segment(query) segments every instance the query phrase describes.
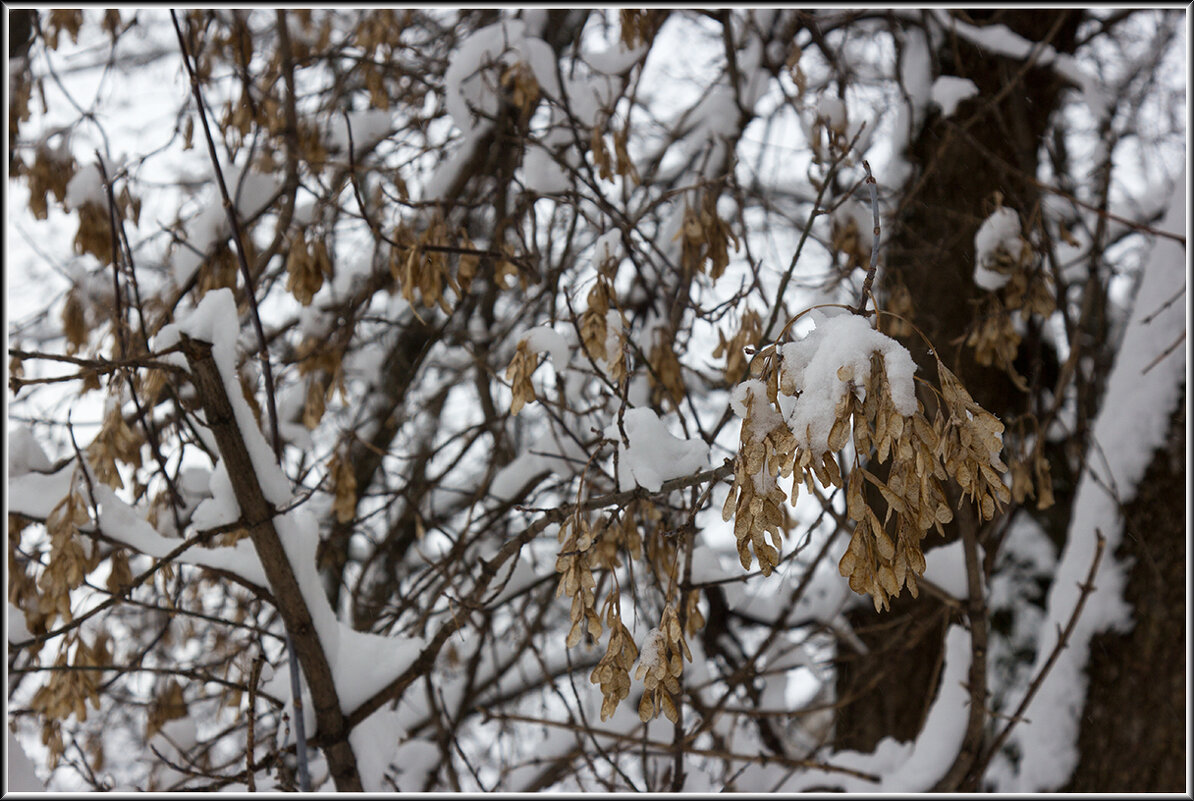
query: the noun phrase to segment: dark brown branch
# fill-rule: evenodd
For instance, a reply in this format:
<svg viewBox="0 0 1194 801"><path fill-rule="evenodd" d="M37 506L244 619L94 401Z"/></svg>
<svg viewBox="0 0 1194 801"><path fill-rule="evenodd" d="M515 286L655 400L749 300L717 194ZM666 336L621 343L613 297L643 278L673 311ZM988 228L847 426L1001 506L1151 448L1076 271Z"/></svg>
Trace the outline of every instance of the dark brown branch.
<svg viewBox="0 0 1194 801"><path fill-rule="evenodd" d="M229 476L233 478L233 489L251 537L310 690L316 718L316 743L323 748L331 774L339 791L361 791L362 787L355 756L347 739L348 730L328 661L293 569L273 522L276 510L264 495L249 453L239 428L210 344L182 336L182 347L191 369L192 380Z"/></svg>

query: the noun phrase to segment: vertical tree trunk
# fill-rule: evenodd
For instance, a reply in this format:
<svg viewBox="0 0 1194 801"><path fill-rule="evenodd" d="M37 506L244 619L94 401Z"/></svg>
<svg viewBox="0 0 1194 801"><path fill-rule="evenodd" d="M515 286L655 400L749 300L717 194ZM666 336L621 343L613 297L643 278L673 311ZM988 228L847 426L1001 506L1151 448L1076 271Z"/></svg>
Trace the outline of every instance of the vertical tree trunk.
<svg viewBox="0 0 1194 801"><path fill-rule="evenodd" d="M1025 397L999 369L979 366L960 342L975 314L973 304L985 294L974 282L974 234L993 209L992 198L999 191L1004 204L1028 215L1040 199L1030 179L1036 176L1039 146L1064 87L1052 71L1030 68L959 40L947 39L937 54L942 73L971 79L980 90L976 97L964 102L949 120L931 116L907 154L915 171L899 199L895 229L888 243L881 288L888 292L900 282L910 290L914 322L932 340L944 362L958 373L976 400L1002 420L1025 410ZM924 595L914 601L904 593L885 614L863 609L850 615L855 631L871 651L866 657L842 656L836 691L843 703L834 737L838 747L869 751L887 735L906 741L916 737L936 690L948 613L941 603ZM969 11L976 24L1002 23L1031 41L1048 41L1060 52L1070 51L1082 12L1077 10ZM933 360L917 336L905 338L922 375L935 376ZM967 517L960 514L947 528L945 541L933 533L924 542L928 549L954 540ZM1058 496L1059 505L1070 499Z"/></svg>
<svg viewBox="0 0 1194 801"><path fill-rule="evenodd" d="M1187 734L1185 723L1186 695L1185 579L1186 559L1185 524L1185 395L1171 422L1167 446L1156 452L1133 501L1126 505L1123 542L1118 556L1133 564L1124 596L1133 608L1134 629L1126 634L1106 633L1093 638L1088 669L1089 683L1079 737L1080 761L1065 792L1184 792Z"/></svg>

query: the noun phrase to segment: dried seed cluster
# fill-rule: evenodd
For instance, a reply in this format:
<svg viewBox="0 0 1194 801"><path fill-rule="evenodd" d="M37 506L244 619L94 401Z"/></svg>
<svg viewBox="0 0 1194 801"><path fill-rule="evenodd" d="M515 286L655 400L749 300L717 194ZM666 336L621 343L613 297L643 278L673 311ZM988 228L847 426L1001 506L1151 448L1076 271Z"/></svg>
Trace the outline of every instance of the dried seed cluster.
<svg viewBox="0 0 1194 801"><path fill-rule="evenodd" d="M683 659L692 660L674 605L668 604L663 611L659 627L650 631L643 646L641 659L635 673L635 679L643 681L645 690L638 709L640 720L646 722L654 718L661 710L674 724L679 722L679 712L673 697L681 692L678 680L683 670Z"/></svg>
<svg viewBox="0 0 1194 801"><path fill-rule="evenodd" d="M728 341L723 331L718 329L719 342L712 354L714 358L725 358L726 362L723 373L727 385L733 385L746 376L747 366L746 348L755 346L761 337L763 321L759 313L753 310L748 310L743 314L736 332Z"/></svg>
<svg viewBox="0 0 1194 801"><path fill-rule="evenodd" d="M739 243L728 223L721 219L716 208L718 193L707 190L702 193L698 209L686 205L682 226L675 237L681 239L681 268L686 276L691 276L698 272L705 272L706 260L711 264L710 276L715 280L722 276L729 262L729 245L732 240L735 252L739 249Z"/></svg>
<svg viewBox="0 0 1194 801"><path fill-rule="evenodd" d="M308 235L308 231L302 230L292 239L286 261L287 278L286 289L304 306L309 306L317 292L322 288L325 278L331 280L334 276L334 268L327 248L322 238Z"/></svg>
<svg viewBox="0 0 1194 801"><path fill-rule="evenodd" d="M103 671L84 669L68 669L108 666L112 664L111 641L106 633L100 632L90 647L75 633L66 634L53 665L62 669L48 671L47 683L39 688L30 702L30 708L36 712L42 724L41 741L50 751L50 764L55 766L65 750L59 725L73 714L78 722L87 720L87 701L98 711L100 707L99 689L103 678ZM74 646L73 657L70 650Z"/></svg>
<svg viewBox="0 0 1194 801"><path fill-rule="evenodd" d="M740 562L748 570L756 556L763 574L768 576L778 563L782 546L784 514L781 506L787 497L776 481L776 475L791 475L796 441L780 414L767 399L772 389L755 379L738 385L739 402L746 408L740 432L740 447L735 462L734 481L723 507L723 520L735 519L735 534ZM765 534L770 534L772 544L766 543ZM755 362L762 368L766 362Z"/></svg>
<svg viewBox="0 0 1194 801"><path fill-rule="evenodd" d="M500 77L500 85L507 95L512 105L518 110L522 124L526 124L539 100L541 95L541 90L532 70L529 65L522 61L518 61L505 68Z"/></svg>
<svg viewBox="0 0 1194 801"><path fill-rule="evenodd" d="M621 29L621 38L627 48L632 49L642 44L649 44L653 39L662 16L658 11L651 9L620 9L619 14Z"/></svg>
<svg viewBox="0 0 1194 801"><path fill-rule="evenodd" d="M617 594L611 594L605 605L605 618L610 630L606 651L590 675L591 684L599 684L603 697L600 715L603 722L614 714L620 701L628 696L631 685L629 671L637 658L639 652L631 634L622 622L620 614L620 605Z"/></svg>
<svg viewBox="0 0 1194 801"><path fill-rule="evenodd" d="M592 156L594 165L598 168L598 175L603 180L613 180L615 175L629 177L637 186L641 181L640 174L630 158L627 149L628 127L612 131L613 152L614 156L612 160L606 143L604 125L596 124L590 131L589 149Z"/></svg>
<svg viewBox="0 0 1194 801"><path fill-rule="evenodd" d="M615 290L604 275L599 277L587 295L587 309L582 312L579 325L582 343L586 351L594 360L613 362L612 357L616 356L618 365L622 362L620 351L622 319L615 306L616 302ZM610 316L611 311L619 316L611 332ZM611 334L618 339L611 343ZM614 353L610 352L610 345L614 345Z"/></svg>
<svg viewBox="0 0 1194 801"><path fill-rule="evenodd" d="M328 470L332 483L332 490L334 498L333 509L339 523L347 523L356 516L357 488L356 480L351 461L345 449L338 450L329 465Z"/></svg>
<svg viewBox="0 0 1194 801"><path fill-rule="evenodd" d="M682 369L675 350L674 333L664 325L655 329L651 349L648 355L648 383L653 404L660 405L665 400L669 401L673 408L678 408L686 393L682 375Z"/></svg>
<svg viewBox="0 0 1194 801"><path fill-rule="evenodd" d="M15 159L14 164L26 176L30 193L29 206L36 219L45 220L48 215L48 195L52 193L59 204L64 204L67 187L77 168L74 160L67 148L51 149L43 144L35 152L33 163L26 167L20 159Z"/></svg>
<svg viewBox="0 0 1194 801"><path fill-rule="evenodd" d="M144 442L143 437L136 431L129 427L120 411L119 405L115 403L105 416L101 429L86 451L90 463L100 481L118 490L124 486L115 462L119 461L137 468L141 466L141 447Z"/></svg>
<svg viewBox="0 0 1194 801"><path fill-rule="evenodd" d="M446 313L451 311L442 293L448 277L448 262L444 252L427 248L428 245L439 246L447 244L446 224L438 218L416 238L403 224L395 230L392 239L404 246L391 249L390 264L391 275L400 285L403 298L413 306L415 302L415 289L419 291L422 304L425 308L432 308L438 305Z"/></svg>
<svg viewBox="0 0 1194 801"><path fill-rule="evenodd" d="M513 395L511 410L511 414L517 414L526 403L535 400L535 393L531 380L531 376L540 363L540 358L539 354L530 350L525 339L520 341L505 374L506 380L510 382Z"/></svg>
<svg viewBox="0 0 1194 801"><path fill-rule="evenodd" d="M864 240L860 233L857 220L852 216L848 216L843 219L833 218L831 233L831 248L844 257L847 269L851 270L866 265L869 261L871 248L869 242Z"/></svg>
<svg viewBox="0 0 1194 801"><path fill-rule="evenodd" d="M594 532L586 519L578 515L561 524L559 534L561 545L555 568L560 577L556 593L557 598L566 595L572 599L570 618L572 624L565 645L570 648L579 643L586 629L594 640L599 639L603 631L601 620L595 609L595 593L596 581L592 572Z"/></svg>
<svg viewBox="0 0 1194 801"><path fill-rule="evenodd" d="M755 557L766 575L778 564L784 517L781 505L786 498L795 504L801 483L815 491L814 479L824 487L847 488L847 517L855 522L851 541L838 566L854 591L871 595L877 610L888 608L888 600L906 586L917 595L916 577L923 574L925 563L921 542L931 527L939 531L953 518L942 482L951 477L988 520L1012 497L1000 476L1008 471L1001 459L1003 424L973 401L956 376L937 360L942 403L931 424L912 392L911 360L906 351L876 331L861 337L859 317L843 317L829 323L835 332L761 352L751 365L752 379L738 385L731 401L743 420L734 481L722 512L726 520L735 515L735 534L742 563L748 570ZM871 349L863 361L841 349L836 336L849 333ZM886 511L881 520L864 493L864 482L871 483L885 503ZM847 477L834 455L852 444L854 463ZM779 486L777 478L794 475L790 499ZM888 464L885 480L862 465ZM808 410L826 398L834 404L811 416ZM825 371L839 362L832 382L826 387ZM795 419L804 420L804 431L791 428Z"/></svg>

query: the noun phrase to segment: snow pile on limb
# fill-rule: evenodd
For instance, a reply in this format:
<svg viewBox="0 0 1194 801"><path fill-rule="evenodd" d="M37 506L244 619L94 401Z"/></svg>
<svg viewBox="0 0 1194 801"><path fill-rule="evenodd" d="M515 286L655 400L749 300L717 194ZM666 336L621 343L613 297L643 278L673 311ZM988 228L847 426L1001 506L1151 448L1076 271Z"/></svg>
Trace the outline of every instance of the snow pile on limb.
<svg viewBox="0 0 1194 801"><path fill-rule="evenodd" d="M1184 247L1172 239L1158 237L1150 255L1092 433L1092 441L1077 489L1065 545L1056 567L1037 646L1034 674L1040 671L1055 649L1059 635L1079 601L1086 576L1095 557L1098 533L1105 538L1104 552L1080 617L1030 706L1027 719L1013 730L1012 739L1023 755L1016 777L1000 777L999 792L1050 792L1065 784L1078 764L1078 732L1087 692L1086 666L1091 639L1101 631L1128 631L1134 623L1123 593L1128 579L1126 565L1114 556L1123 538L1122 509L1135 495L1156 450L1166 442L1172 413L1180 400L1186 369L1179 350L1166 351L1185 337L1186 319L1182 305L1171 302L1176 289L1186 286L1186 254ZM1185 235L1185 173L1176 181L1166 216L1158 229Z"/></svg>
<svg viewBox="0 0 1194 801"><path fill-rule="evenodd" d="M705 468L708 464L709 446L698 440L677 438L670 433L654 411L649 408L629 408L625 412L622 424L628 442L623 443L618 422L612 423L605 430L605 436L618 442L619 470L619 490L632 489L636 484L656 493L665 481L684 476Z"/></svg>
<svg viewBox="0 0 1194 801"><path fill-rule="evenodd" d="M983 222L975 236L975 283L982 288L993 291L999 289L1008 283L1012 270L1031 259L1031 245L1022 237L1020 220L1015 210L1005 207L999 207Z"/></svg>

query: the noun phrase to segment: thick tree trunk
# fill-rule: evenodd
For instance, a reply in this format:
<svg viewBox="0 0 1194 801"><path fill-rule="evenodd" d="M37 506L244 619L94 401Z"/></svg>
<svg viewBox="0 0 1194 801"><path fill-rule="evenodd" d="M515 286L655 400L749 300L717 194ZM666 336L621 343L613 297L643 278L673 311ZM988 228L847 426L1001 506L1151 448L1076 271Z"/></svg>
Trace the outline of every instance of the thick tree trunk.
<svg viewBox="0 0 1194 801"><path fill-rule="evenodd" d="M971 79L979 88L978 96L963 103L954 118L930 118L906 155L916 170L900 197L895 229L888 244L881 288L888 292L901 281L910 291L914 322L932 340L943 361L961 377L976 400L1002 420L1025 411L1025 396L1000 369L976 365L972 351L959 344L976 315L974 306L985 293L974 282L974 236L983 219L994 210L993 196L1000 192L1004 204L1028 215L1040 199L1032 180L1036 175L1039 145L1064 87L1054 73L995 56L960 39L946 41L938 55L942 72ZM887 735L906 742L916 737L937 688L947 614L941 603L923 594L915 601L903 594L885 614L864 610L851 614L851 624L871 652L864 657L842 655L836 693L843 702L835 734L836 747L870 751ZM1002 23L1031 41L1048 41L1062 53L1070 50L1083 12L1076 10L970 11L977 24ZM920 375L935 378L934 362L917 336L904 339L918 363ZM947 529L945 541L933 533L924 542L928 549L956 539L967 515L960 515ZM1021 352L1033 352L1027 339Z"/></svg>
<svg viewBox="0 0 1194 801"><path fill-rule="evenodd" d="M1185 525L1185 396L1172 418L1167 446L1157 451L1133 501L1126 505L1123 543L1117 555L1133 564L1124 596L1133 607L1135 627L1127 634L1102 634L1093 639L1088 667L1089 683L1079 738L1080 761L1065 792L1182 792L1186 791L1186 691L1185 584L1186 558Z"/></svg>

